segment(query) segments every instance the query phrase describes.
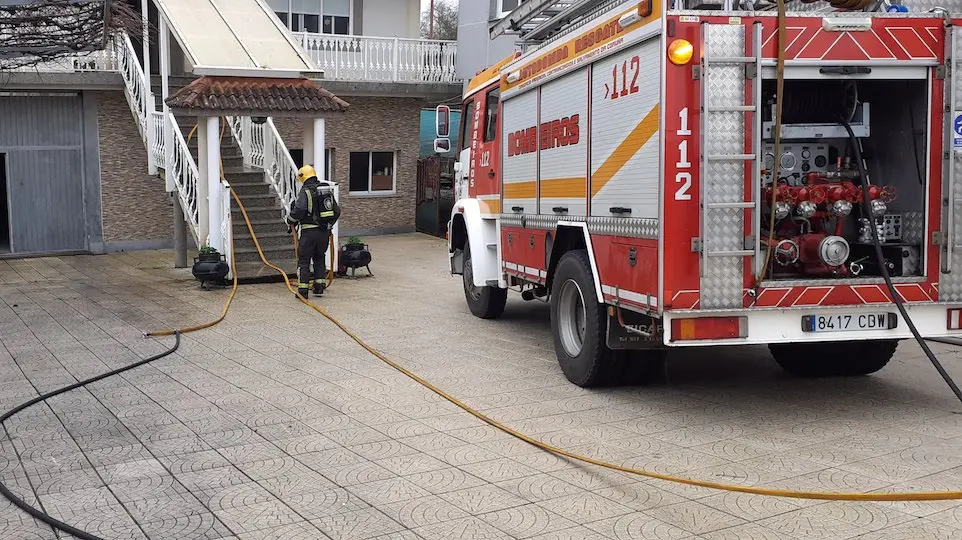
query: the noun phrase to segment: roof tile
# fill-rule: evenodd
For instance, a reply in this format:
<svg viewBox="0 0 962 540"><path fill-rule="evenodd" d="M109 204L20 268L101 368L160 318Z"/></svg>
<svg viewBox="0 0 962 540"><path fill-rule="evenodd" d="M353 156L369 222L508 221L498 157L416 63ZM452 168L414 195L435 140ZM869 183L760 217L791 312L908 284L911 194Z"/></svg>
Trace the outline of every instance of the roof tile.
<svg viewBox="0 0 962 540"><path fill-rule="evenodd" d="M269 113L303 113L342 112L348 110L349 104L309 79L221 77L205 76L195 80L169 97L166 104L172 108L203 112L233 111L242 110L263 111Z"/></svg>

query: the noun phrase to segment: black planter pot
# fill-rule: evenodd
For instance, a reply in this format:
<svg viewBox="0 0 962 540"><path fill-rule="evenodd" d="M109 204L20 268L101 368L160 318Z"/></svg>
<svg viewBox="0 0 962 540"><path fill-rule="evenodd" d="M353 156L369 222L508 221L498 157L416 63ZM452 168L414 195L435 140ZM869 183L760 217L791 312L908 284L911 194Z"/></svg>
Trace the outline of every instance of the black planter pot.
<svg viewBox="0 0 962 540"><path fill-rule="evenodd" d="M203 288L209 283L223 284L230 268L221 254L217 253L211 254L198 254L192 267L192 273L195 278L201 282Z"/></svg>
<svg viewBox="0 0 962 540"><path fill-rule="evenodd" d="M357 268L366 267L370 275L369 265L372 260L372 256L367 246L363 244L347 244L341 247L339 258L339 269L342 274L346 274L347 269L351 269L353 274Z"/></svg>

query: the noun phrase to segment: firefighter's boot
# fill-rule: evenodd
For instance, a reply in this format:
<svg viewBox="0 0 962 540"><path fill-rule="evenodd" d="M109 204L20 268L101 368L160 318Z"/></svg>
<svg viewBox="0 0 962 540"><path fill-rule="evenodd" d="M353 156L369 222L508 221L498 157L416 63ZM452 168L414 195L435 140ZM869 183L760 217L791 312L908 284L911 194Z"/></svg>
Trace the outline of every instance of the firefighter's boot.
<svg viewBox="0 0 962 540"><path fill-rule="evenodd" d="M307 288L299 288L297 293L294 298L301 298L305 299L305 300L309 298L309 289Z"/></svg>
<svg viewBox="0 0 962 540"><path fill-rule="evenodd" d="M322 296L325 290L325 286L324 282L320 280L316 280L313 286L313 292L315 296Z"/></svg>

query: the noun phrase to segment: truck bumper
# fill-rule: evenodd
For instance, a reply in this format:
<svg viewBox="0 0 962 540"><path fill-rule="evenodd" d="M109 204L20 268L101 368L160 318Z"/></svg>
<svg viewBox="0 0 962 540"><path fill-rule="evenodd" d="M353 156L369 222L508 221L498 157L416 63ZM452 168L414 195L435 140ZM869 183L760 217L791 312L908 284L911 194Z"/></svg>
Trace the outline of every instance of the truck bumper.
<svg viewBox="0 0 962 540"><path fill-rule="evenodd" d="M664 345L672 347L685 347L719 345L752 345L776 343L845 341L891 339L912 339L914 335L894 304L869 304L871 305L783 309L705 310L666 311L663 316L664 332ZM949 337L962 338L962 330L949 330L950 325L958 326L959 315L952 317L951 311L962 308L960 304L903 304L922 337Z"/></svg>

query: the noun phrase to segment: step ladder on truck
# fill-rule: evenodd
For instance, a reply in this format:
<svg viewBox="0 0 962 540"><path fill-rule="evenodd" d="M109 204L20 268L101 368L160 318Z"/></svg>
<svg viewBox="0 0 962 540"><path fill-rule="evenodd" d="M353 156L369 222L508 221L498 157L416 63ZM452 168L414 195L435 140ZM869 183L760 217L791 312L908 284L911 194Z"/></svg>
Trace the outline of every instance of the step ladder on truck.
<svg viewBox="0 0 962 540"><path fill-rule="evenodd" d="M467 304L475 316L494 319L504 312L508 290L549 303L555 351L563 373L575 385L590 386L631 377L643 381L659 374L667 350L676 347L767 344L776 362L791 374L812 376L863 375L882 369L900 341L913 336L893 302L893 289L923 337L962 337L962 93L956 61L962 48L949 11L873 2L791 3L781 16L774 5L761 2L706 5L697 0L612 1L553 33L553 37L480 73L469 85L463 100L456 193L448 238L451 273L461 275ZM876 240L884 258L876 258Z"/></svg>

